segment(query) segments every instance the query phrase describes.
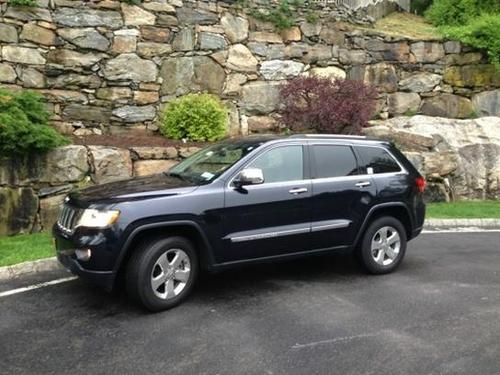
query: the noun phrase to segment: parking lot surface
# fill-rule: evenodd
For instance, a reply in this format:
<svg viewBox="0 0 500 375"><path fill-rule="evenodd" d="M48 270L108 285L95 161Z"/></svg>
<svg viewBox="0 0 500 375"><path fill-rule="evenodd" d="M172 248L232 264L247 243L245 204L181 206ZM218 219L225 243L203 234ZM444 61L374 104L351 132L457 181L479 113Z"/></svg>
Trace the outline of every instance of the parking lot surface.
<svg viewBox="0 0 500 375"><path fill-rule="evenodd" d="M0 298L0 374L11 374L330 374L500 374L500 233L446 233L442 234L424 234L410 243L405 261L396 273L383 276L367 276L348 255L309 258L286 263L255 266L214 275L204 275L193 295L184 304L167 312L150 314L128 302L124 294L109 294L76 280ZM52 273L1 285L1 291L27 284L69 275Z"/></svg>

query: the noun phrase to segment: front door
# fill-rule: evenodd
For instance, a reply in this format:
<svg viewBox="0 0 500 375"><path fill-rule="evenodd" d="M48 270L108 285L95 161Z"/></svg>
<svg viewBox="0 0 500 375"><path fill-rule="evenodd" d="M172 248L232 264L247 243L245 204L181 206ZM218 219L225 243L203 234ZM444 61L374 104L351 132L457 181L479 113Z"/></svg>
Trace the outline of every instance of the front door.
<svg viewBox="0 0 500 375"><path fill-rule="evenodd" d="M307 250L310 228L310 210L311 182L308 178L308 169L305 156L304 146L297 144L278 145L264 151L246 165L245 168L258 168L262 170L264 177L264 183L257 185L250 185L237 189L229 181L225 190L225 207L222 217L224 230L222 256L217 262L228 262L256 258L268 257Z"/></svg>

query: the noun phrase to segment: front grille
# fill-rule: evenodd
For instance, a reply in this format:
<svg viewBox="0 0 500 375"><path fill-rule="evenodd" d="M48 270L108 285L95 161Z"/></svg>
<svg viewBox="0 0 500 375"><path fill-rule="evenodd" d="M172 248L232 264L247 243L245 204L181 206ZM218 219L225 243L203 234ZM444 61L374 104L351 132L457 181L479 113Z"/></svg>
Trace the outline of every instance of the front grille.
<svg viewBox="0 0 500 375"><path fill-rule="evenodd" d="M62 229L64 232L71 233L74 229L83 211L82 209L76 208L71 206L67 204L64 204L59 216L57 223L60 229Z"/></svg>

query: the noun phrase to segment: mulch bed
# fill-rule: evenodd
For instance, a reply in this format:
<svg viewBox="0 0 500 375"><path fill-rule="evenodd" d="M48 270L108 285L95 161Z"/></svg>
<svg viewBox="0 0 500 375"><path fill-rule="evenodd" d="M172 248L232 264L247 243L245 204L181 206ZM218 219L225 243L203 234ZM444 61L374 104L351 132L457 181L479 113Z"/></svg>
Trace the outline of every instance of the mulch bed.
<svg viewBox="0 0 500 375"><path fill-rule="evenodd" d="M135 135L91 135L79 137L73 137L72 140L73 144L78 145L92 145L116 147L120 148L141 147L202 147L206 145L206 143L200 142L185 142L165 138L159 135L145 135L141 134Z"/></svg>

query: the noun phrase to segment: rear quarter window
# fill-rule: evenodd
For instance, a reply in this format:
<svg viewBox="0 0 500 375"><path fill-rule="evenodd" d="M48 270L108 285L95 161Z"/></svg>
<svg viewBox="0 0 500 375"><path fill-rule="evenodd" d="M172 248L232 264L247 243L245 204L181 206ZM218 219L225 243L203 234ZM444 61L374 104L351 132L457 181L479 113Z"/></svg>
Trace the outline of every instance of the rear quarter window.
<svg viewBox="0 0 500 375"><path fill-rule="evenodd" d="M385 149L377 147L369 147L357 146L356 150L360 157L360 161L361 173L366 174L397 173L396 172L401 172L401 168L394 158L388 153Z"/></svg>

